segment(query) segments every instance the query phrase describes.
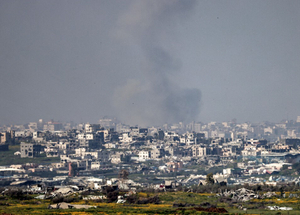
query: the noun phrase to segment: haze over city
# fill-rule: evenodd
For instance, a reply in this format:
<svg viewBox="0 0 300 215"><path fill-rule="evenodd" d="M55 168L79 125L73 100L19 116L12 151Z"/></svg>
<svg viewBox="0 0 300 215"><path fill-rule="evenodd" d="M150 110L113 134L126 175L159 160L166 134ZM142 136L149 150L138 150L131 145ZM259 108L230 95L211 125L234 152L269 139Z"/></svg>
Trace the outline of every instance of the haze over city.
<svg viewBox="0 0 300 215"><path fill-rule="evenodd" d="M241 122L248 121L270 121L277 122L283 119L295 119L300 113L300 38L300 26L299 1L237 1L151 0L70 1L8 1L0 0L0 110L0 124L25 123L39 119L84 122L97 122L101 117L114 116L127 124L158 125L165 123L200 121L228 121L234 118Z"/></svg>

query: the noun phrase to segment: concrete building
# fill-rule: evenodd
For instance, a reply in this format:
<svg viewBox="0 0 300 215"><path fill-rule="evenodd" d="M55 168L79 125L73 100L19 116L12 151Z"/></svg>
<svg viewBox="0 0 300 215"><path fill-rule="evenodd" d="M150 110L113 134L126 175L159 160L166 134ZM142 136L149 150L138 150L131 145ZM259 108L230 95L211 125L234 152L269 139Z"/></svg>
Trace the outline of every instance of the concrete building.
<svg viewBox="0 0 300 215"><path fill-rule="evenodd" d="M51 132L55 131L58 131L63 129L62 123L58 122L50 121L48 123L44 125L43 130L46 131L53 131Z"/></svg>
<svg viewBox="0 0 300 215"><path fill-rule="evenodd" d="M145 160L150 158L151 156L151 155L150 151L146 151L142 150L143 151L139 151L139 159L144 159Z"/></svg>
<svg viewBox="0 0 300 215"><path fill-rule="evenodd" d="M152 159L157 159L161 158L165 156L165 152L164 149L160 148L153 148L155 149L151 150L150 155Z"/></svg>
<svg viewBox="0 0 300 215"><path fill-rule="evenodd" d="M205 155L209 154L206 147L196 146L194 146L192 147L193 157L198 157L207 156Z"/></svg>
<svg viewBox="0 0 300 215"><path fill-rule="evenodd" d="M0 143L9 143L13 141L14 141L15 132L13 131L9 131L11 132L4 132L0 133L0 138L1 136L0 140Z"/></svg>
<svg viewBox="0 0 300 215"><path fill-rule="evenodd" d="M42 148L42 146L40 145L38 145L30 143L21 143L20 146L21 158L30 157L32 158L37 156L39 155Z"/></svg>
<svg viewBox="0 0 300 215"><path fill-rule="evenodd" d="M100 130L100 124L91 124L87 123L86 125L85 123L85 132L88 133L95 133Z"/></svg>

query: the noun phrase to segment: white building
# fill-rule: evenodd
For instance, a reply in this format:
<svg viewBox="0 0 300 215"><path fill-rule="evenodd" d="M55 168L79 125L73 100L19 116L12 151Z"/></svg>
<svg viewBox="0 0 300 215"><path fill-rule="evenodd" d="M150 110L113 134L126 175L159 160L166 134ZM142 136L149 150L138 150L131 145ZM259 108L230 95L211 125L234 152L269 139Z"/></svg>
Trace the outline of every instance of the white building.
<svg viewBox="0 0 300 215"><path fill-rule="evenodd" d="M151 155L150 151L147 151L143 150L139 152L139 159L145 160L150 159Z"/></svg>

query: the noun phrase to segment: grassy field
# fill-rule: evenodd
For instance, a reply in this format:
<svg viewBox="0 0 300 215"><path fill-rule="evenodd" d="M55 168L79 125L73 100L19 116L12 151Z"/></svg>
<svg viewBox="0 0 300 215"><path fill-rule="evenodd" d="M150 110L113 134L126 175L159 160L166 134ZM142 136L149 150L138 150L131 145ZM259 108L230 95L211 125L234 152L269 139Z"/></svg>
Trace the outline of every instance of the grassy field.
<svg viewBox="0 0 300 215"><path fill-rule="evenodd" d="M256 199L252 201L243 204L244 207L252 207L253 209L245 211L233 207L229 207L227 204L219 202L216 196L206 193L197 194L195 193L173 192L166 192L162 193L139 193L139 197L148 197L154 195L158 195L161 201L161 204L128 205L130 204L103 203L99 203L91 201L81 200L71 204L86 204L96 206L95 208L85 210L81 209L76 210L74 209L61 210L53 209L47 209L48 205L51 204L50 200L38 200L34 199L24 200L20 200L9 197L1 196L0 199L0 214L56 214L69 214L73 215L88 214L214 214L194 210L193 207L179 208L173 207L173 203L185 203L198 205L205 202L208 202L217 206L225 208L228 212L227 214L272 214L270 215L286 214L293 215L300 214L299 205L299 199L293 198L280 199L274 198L259 200ZM293 207L294 211L272 211L265 209L259 209L260 204L269 205L288 206Z"/></svg>
<svg viewBox="0 0 300 215"><path fill-rule="evenodd" d="M55 162L57 162L61 159L59 157L53 158L48 158L44 156L32 158L22 158L19 156L15 156L13 152L20 151L20 145L9 145L9 151L0 151L0 166L15 164L34 163L43 164Z"/></svg>

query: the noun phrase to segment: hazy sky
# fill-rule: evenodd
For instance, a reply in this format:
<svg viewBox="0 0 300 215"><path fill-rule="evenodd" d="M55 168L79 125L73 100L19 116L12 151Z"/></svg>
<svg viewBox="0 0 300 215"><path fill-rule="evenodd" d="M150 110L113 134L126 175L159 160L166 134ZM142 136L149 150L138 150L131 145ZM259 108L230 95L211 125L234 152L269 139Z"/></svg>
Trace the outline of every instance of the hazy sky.
<svg viewBox="0 0 300 215"><path fill-rule="evenodd" d="M78 1L44 0L30 1L0 0L0 124L30 122L38 119L83 122L96 122L104 116L115 116L128 124L155 125L167 122L187 121L228 121L235 118L240 122L249 121L279 121L283 119L295 119L300 112L300 1L253 0L245 1L143 0L114 0Z"/></svg>

